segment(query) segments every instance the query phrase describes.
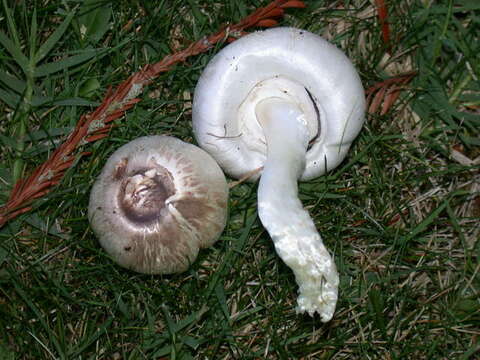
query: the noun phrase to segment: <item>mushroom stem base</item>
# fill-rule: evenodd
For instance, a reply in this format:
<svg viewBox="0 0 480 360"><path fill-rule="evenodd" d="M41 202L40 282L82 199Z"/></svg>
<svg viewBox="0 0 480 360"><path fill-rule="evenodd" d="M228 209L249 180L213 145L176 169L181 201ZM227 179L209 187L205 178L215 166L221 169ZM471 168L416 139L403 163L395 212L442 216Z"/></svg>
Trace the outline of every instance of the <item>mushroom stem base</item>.
<svg viewBox="0 0 480 360"><path fill-rule="evenodd" d="M260 220L271 236L278 254L287 265L293 270L299 289L297 312L302 313L306 312L312 317L316 311L324 322L330 321L334 313L338 294L338 274L332 258L325 247L319 234L312 220L298 198L298 190L297 181L304 169L309 135L303 115L297 107L278 98L271 98L258 103L256 110L257 118L263 128L267 144L267 157L258 188L258 204Z"/></svg>

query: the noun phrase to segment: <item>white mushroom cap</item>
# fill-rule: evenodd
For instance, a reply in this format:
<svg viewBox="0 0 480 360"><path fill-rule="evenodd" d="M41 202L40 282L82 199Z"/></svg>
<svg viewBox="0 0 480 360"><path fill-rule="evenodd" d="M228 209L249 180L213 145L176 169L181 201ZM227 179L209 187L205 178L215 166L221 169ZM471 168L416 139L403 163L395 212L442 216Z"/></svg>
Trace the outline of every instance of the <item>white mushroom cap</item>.
<svg viewBox="0 0 480 360"><path fill-rule="evenodd" d="M172 137L164 136L149 136L136 139L122 146L111 155L91 191L88 215L91 226L102 246L119 265L143 273L154 273L167 274L185 271L197 256L199 249L210 246L218 239L226 224L228 191L226 180L221 169L208 153L197 147Z"/></svg>
<svg viewBox="0 0 480 360"><path fill-rule="evenodd" d="M334 168L342 162L352 142L359 132L364 121L365 103L364 91L358 75L349 59L338 49L318 36L303 30L292 28L275 28L245 36L226 47L213 58L204 71L196 87L193 105L193 117L194 133L199 144L213 156L227 173L239 179L263 166L258 189L258 206L260 219L274 242L277 253L294 272L299 289L296 311L311 314L318 313L323 321L329 321L334 314L338 293L339 278L334 261L326 249L314 223L298 198L297 179L308 180Z"/></svg>
<svg viewBox="0 0 480 360"><path fill-rule="evenodd" d="M245 36L229 45L213 58L204 71L196 87L193 105L193 123L195 136L199 144L214 157L226 173L238 179L264 165L267 150L262 128L256 120L255 111L256 105L263 99L274 96L296 104L304 114L309 132L309 146L306 157L306 166L301 176L302 180L312 179L339 165L346 155L351 144L360 131L364 120L365 102L364 91L359 77L350 60L336 47L320 37L307 31L294 28L274 28Z"/></svg>

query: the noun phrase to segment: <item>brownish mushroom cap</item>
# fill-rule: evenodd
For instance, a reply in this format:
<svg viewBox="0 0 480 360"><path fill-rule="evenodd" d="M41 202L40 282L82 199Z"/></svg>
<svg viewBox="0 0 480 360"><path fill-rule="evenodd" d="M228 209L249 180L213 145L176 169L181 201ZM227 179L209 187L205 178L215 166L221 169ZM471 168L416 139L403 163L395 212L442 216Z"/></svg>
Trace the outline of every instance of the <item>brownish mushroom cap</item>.
<svg viewBox="0 0 480 360"><path fill-rule="evenodd" d="M199 249L210 246L218 239L226 224L228 188L222 171L213 158L200 148L172 137L164 136L148 136L136 139L121 147L109 158L91 191L88 215L91 226L102 246L119 265L142 273L165 274L185 271L197 256Z"/></svg>

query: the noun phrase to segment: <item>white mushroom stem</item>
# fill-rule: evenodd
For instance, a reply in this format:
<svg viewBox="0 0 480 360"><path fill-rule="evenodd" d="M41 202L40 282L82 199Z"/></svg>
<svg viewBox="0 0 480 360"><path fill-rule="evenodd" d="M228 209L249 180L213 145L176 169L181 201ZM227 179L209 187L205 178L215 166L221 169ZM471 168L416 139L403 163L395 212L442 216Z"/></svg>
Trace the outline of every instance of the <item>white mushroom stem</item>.
<svg viewBox="0 0 480 360"><path fill-rule="evenodd" d="M298 312L319 313L324 322L332 317L337 299L338 277L333 260L325 248L313 222L297 197L297 180L310 180L332 170L343 161L353 141L363 127L365 108L365 94L359 76L352 63L342 51L315 34L297 28L276 28L247 35L227 46L214 57L203 72L195 91L192 115L194 132L199 145L210 153L230 176L240 179L264 166L258 193L260 218L273 239L277 252L294 272L299 286ZM259 176L253 175L250 180L256 181Z"/></svg>
<svg viewBox="0 0 480 360"><path fill-rule="evenodd" d="M323 322L329 321L334 314L338 293L338 275L336 267L307 211L303 207L298 197L297 181L304 170L309 134L303 112L295 105L276 97L266 99L257 104L256 109L257 122L262 126L267 144L267 157L258 188L258 199L259 217L273 240L277 253L294 272L299 288L297 312L313 314L318 312Z"/></svg>

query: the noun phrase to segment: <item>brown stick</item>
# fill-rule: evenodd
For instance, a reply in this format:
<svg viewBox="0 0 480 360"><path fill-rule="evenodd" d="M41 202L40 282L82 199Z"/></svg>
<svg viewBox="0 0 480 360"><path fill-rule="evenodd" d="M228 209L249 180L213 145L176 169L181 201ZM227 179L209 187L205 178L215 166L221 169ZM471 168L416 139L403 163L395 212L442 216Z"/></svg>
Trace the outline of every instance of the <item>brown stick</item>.
<svg viewBox="0 0 480 360"><path fill-rule="evenodd" d="M390 78L375 84L366 90L368 109L368 113L375 114L379 110L381 105L380 115L385 115L399 97L401 92L410 82L415 76L416 72L412 71L407 73Z"/></svg>
<svg viewBox="0 0 480 360"><path fill-rule="evenodd" d="M383 41L387 49L389 53L391 49L390 38L390 28L388 18L388 10L384 0L376 0L377 11L382 33L382 34Z"/></svg>
<svg viewBox="0 0 480 360"><path fill-rule="evenodd" d="M142 99L136 98L142 93L143 89L162 73L170 70L175 64L185 61L188 57L202 53L211 48L215 44L224 40L233 40L244 35L244 30L253 26L268 27L276 24L275 18L281 17L287 8L305 8L303 1L275 0L266 6L258 9L238 23L224 28L212 35L193 43L184 50L167 56L157 63L144 66L141 70L132 75L114 90L109 89L102 103L92 113L82 115L73 131L67 138L52 154L49 159L33 171L31 175L18 181L14 186L7 202L0 209L0 228L9 221L22 214L31 210L33 200L43 197L56 185L61 181L66 170L78 159L83 155L78 149L83 145L104 138L111 125L109 123L123 116L123 114Z"/></svg>

